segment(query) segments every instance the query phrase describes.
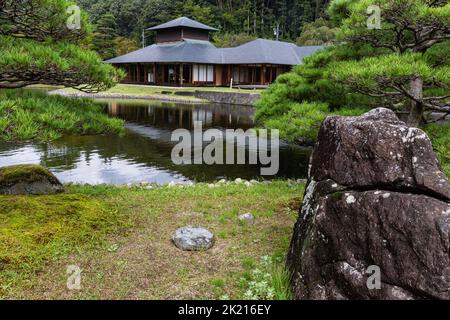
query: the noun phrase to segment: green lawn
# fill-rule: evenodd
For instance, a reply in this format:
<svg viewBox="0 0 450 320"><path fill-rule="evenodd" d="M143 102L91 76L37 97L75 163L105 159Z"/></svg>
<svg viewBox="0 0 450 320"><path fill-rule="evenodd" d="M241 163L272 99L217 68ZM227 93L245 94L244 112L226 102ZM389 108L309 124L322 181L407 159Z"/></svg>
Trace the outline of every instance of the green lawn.
<svg viewBox="0 0 450 320"><path fill-rule="evenodd" d="M117 84L116 86L102 93L117 94L144 95L160 95L164 91L173 92L182 91L186 92L187 91L191 92L199 90L201 91L224 92L230 92L253 93L260 93L264 90L260 89L250 90L239 89L235 88L231 89L227 87L182 87L184 88L176 87L152 86L141 85L121 84ZM66 88L65 91L70 92L77 92L77 90L70 88ZM44 89L48 89L49 87L45 85ZM33 88L39 88L39 86L33 86ZM62 89L59 87L53 87L56 89Z"/></svg>
<svg viewBox="0 0 450 320"><path fill-rule="evenodd" d="M170 299L266 298L287 299L290 295L287 284L289 278L284 268L284 257L287 251L303 193L304 186L283 181L277 181L270 184L259 183L248 187L242 184L214 185L200 184L193 186L156 187L67 186L67 193L49 196L0 196L0 299ZM178 249L171 243L171 235L177 228L186 225L198 225L209 229L216 235L216 242L213 248L204 252L185 252ZM66 286L67 278L66 270L68 265L78 265L82 270L81 290L69 291ZM249 225L239 221L238 214L250 212L255 216L255 224Z"/></svg>

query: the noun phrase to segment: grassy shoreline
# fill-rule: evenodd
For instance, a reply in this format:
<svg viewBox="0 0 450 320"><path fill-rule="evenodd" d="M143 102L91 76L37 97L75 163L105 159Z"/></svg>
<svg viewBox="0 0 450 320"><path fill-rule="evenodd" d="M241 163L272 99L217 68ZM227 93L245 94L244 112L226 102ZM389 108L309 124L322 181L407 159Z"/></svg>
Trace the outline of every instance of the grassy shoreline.
<svg viewBox="0 0 450 320"><path fill-rule="evenodd" d="M150 95L134 94L105 93L98 93L88 94L80 92L73 91L69 92L64 89L60 89L53 91L49 92L49 95L56 95L71 98L75 98L102 99L127 100L141 100L146 101L153 100L158 101L179 103L190 104L199 104L210 103L206 100L197 98L189 96L179 96L171 94L154 94Z"/></svg>
<svg viewBox="0 0 450 320"><path fill-rule="evenodd" d="M0 223L0 299L169 299L214 299L227 298L236 299L255 296L285 299L290 297L283 282L288 280L284 269L283 259L287 250L303 192L305 186L285 181L275 181L268 184L258 183L251 186L236 183L208 185L144 187L84 186L68 185L66 194L38 197L19 197L1 196ZM182 252L171 243L170 238L175 229L185 225L199 225L210 229L217 238L215 246L206 252ZM69 291L66 287L66 269L68 265L79 265L82 270L82 290ZM257 222L253 225L248 225L239 221L238 214L252 212ZM265 285L262 293L253 285L260 282Z"/></svg>
<svg viewBox="0 0 450 320"><path fill-rule="evenodd" d="M113 87L101 93L118 94L143 95L147 95L162 94L162 92L191 92L200 91L219 92L242 93L260 93L264 91L264 89L244 89L224 87L180 87L158 86L143 85L125 84L118 84ZM48 90L52 88L55 89L63 89L67 92L79 92L78 90L70 88L53 87L43 86L42 88ZM31 88L41 88L37 85L35 86L31 86Z"/></svg>
<svg viewBox="0 0 450 320"><path fill-rule="evenodd" d="M119 119L113 118L104 113L101 106L88 99L74 99L55 96L49 96L43 92L28 90L0 90L0 139L8 141L26 141L31 140L48 141L55 140L64 135L76 134L80 135L95 134L104 134L113 133L120 134L124 132L124 121Z"/></svg>
<svg viewBox="0 0 450 320"><path fill-rule="evenodd" d="M47 87L41 88L44 90L49 90L51 95L59 95L69 97L85 97L97 99L134 99L157 100L184 103L197 103L199 104L206 103L210 102L207 100L184 94L182 93L188 93L192 94L197 91L208 92L231 93L255 93L260 94L263 90L260 89L248 90L234 88L218 87L178 87L156 86L143 85L121 84L117 84L117 85L103 92L88 94L84 93L72 88L63 88L55 87L53 91ZM37 89L40 87L33 87Z"/></svg>

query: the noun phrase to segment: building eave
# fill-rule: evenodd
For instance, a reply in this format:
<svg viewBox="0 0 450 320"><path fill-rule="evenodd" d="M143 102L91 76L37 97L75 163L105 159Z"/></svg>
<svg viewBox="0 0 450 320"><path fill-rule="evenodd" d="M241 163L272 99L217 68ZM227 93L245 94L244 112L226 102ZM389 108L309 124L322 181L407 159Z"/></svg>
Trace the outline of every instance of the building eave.
<svg viewBox="0 0 450 320"><path fill-rule="evenodd" d="M318 46L299 47L294 44L261 39L259 39L234 48L217 48L207 41L185 40L174 43L152 45L112 59L106 60L105 63L115 64L136 63L194 63L228 65L259 64L290 65L300 64L304 57L309 55L324 47Z"/></svg>

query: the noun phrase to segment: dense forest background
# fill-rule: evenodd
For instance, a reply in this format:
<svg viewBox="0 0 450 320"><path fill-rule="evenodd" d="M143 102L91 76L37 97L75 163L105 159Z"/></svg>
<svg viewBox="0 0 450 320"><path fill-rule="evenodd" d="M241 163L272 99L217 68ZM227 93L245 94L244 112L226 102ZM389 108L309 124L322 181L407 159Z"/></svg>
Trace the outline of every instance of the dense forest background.
<svg viewBox="0 0 450 320"><path fill-rule="evenodd" d="M102 44L114 40L116 44L116 53L122 54L142 44L142 30L181 16L186 16L221 30L214 35L213 41L219 46L234 46L258 37L270 39L275 39L275 29L278 24L280 40L296 42L306 24L324 16L329 0L124 0L77 0L78 5L88 12L92 23L96 29L96 49L102 53ZM146 44L152 43L154 34L146 32L145 37ZM110 56L114 52L104 52L102 56Z"/></svg>

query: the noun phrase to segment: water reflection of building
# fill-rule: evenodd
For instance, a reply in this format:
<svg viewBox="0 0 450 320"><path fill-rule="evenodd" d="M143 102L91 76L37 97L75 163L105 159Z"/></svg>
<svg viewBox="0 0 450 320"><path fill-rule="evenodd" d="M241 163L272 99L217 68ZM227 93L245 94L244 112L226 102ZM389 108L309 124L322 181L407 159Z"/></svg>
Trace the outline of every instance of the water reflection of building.
<svg viewBox="0 0 450 320"><path fill-rule="evenodd" d="M253 127L253 109L241 106L219 105L210 106L206 105L199 106L195 105L191 105L171 104L170 106L157 102L149 102L148 105L144 104L138 105L113 101L108 104L108 110L110 115L135 123L151 125L156 127L174 129L178 128L193 129L194 125L194 121L201 121L204 128L216 127L229 128L238 128L247 129Z"/></svg>
<svg viewBox="0 0 450 320"><path fill-rule="evenodd" d="M194 110L193 113L193 121L191 125L193 126L193 122L196 121L201 121L203 125L203 126L208 127L213 125L213 113L209 111L203 110Z"/></svg>
<svg viewBox="0 0 450 320"><path fill-rule="evenodd" d="M118 115L119 111L119 108L117 102L113 101L114 102L109 103L109 114L113 116L118 116L119 114Z"/></svg>

